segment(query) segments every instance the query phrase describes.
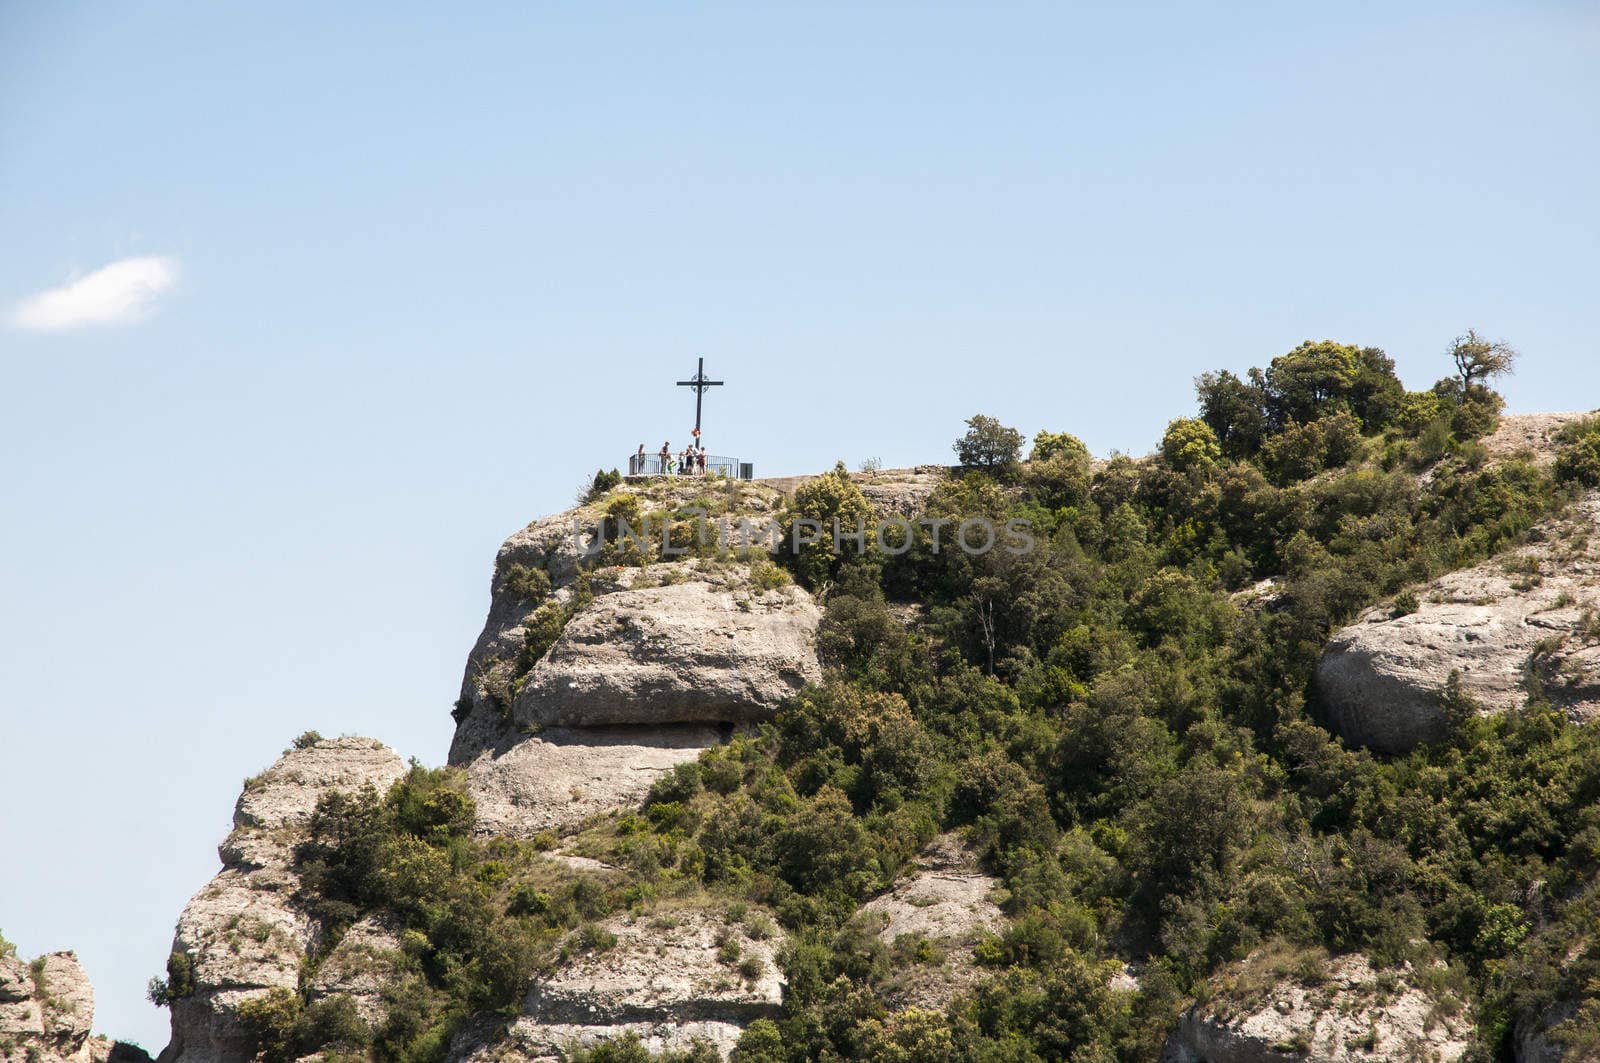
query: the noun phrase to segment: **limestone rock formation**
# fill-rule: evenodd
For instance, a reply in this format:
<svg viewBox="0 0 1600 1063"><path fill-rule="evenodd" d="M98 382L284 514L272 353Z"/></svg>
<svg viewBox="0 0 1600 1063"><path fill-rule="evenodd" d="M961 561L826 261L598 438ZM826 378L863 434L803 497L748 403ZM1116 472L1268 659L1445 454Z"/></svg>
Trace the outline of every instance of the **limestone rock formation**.
<svg viewBox="0 0 1600 1063"><path fill-rule="evenodd" d="M1349 741L1387 753L1398 753L1443 736L1446 722L1441 696L1452 671L1459 674L1461 690L1490 713L1520 707L1535 693L1575 718L1587 718L1600 709L1600 543L1593 535L1600 523L1600 496L1589 495L1566 517L1541 524L1530 544L1469 569L1451 573L1415 590L1416 610L1399 616L1392 605L1370 609L1332 637L1318 668L1317 685L1331 726Z"/></svg>
<svg viewBox="0 0 1600 1063"><path fill-rule="evenodd" d="M535 665L514 704L514 718L520 724L589 727L612 724L656 724L680 722L747 722L771 717L782 700L821 676L814 645L821 612L806 592L796 586L745 595L697 581L640 590L633 589L600 596L573 618L545 657Z"/></svg>
<svg viewBox="0 0 1600 1063"><path fill-rule="evenodd" d="M1462 1057L1470 1047L1473 1031L1463 1005L1451 996L1436 997L1420 987L1413 969L1377 971L1361 955L1346 955L1308 966L1304 957L1287 962L1263 949L1213 979L1214 995L1184 1014L1164 1050L1161 1063L1411 1063L1449 1063Z"/></svg>
<svg viewBox="0 0 1600 1063"><path fill-rule="evenodd" d="M136 1046L91 1035L95 1006L94 989L73 951L51 952L26 963L4 946L0 946L0 1063L149 1063L149 1056Z"/></svg>
<svg viewBox="0 0 1600 1063"><path fill-rule="evenodd" d="M580 953L550 976L533 982L521 1015L494 1046L467 1057L475 1061L508 1057L554 1061L572 1048L634 1033L654 1051L687 1048L696 1040L710 1041L724 1057L736 1042L744 1026L756 1018L777 1016L784 986L774 956L780 942L769 914L752 909L737 921L718 909L672 908L609 920L601 925L602 935L614 935L615 941Z"/></svg>
<svg viewBox="0 0 1600 1063"><path fill-rule="evenodd" d="M807 675L815 668L814 653L801 652L797 663L790 660L789 629L815 630L814 605L798 588L785 592L792 609L773 609L774 599L750 587L748 566L739 562L678 561L636 566L595 568L590 551L598 545L606 503L595 502L536 521L507 538L496 557L488 619L468 659L456 712L457 725L449 762L464 764L488 748L505 748L517 734L511 711L515 700L519 720L575 724L574 713L557 701L546 711L526 688L540 679L528 673L540 663L529 659L529 633L547 627L553 605L571 611L580 586L595 599L565 622L573 634L562 649L568 667L582 667L584 630L639 611L664 624L655 634L672 637L684 656L665 659L654 653L637 661L634 678L643 681L653 666L668 693L699 682L715 688L720 680L711 674L729 655L704 626L722 624L726 609L738 610L756 636L743 663L748 687L763 697L773 681L759 673L769 666L781 673L795 664ZM782 491L768 484L665 479L622 486L611 498L633 496L646 522L673 513L706 512L705 540L715 542L726 524L733 546L745 543L738 522L749 521L759 531L782 504ZM680 697L677 709L664 701L640 706L637 720L613 706L589 723L739 719L769 711L736 703L743 715L716 717L726 704L685 708ZM543 693L560 693L564 673L552 664ZM681 586L657 603L641 592ZM557 649L542 641L535 653L548 658ZM763 607L746 613L753 597L765 599ZM661 638L638 649L662 649Z"/></svg>
<svg viewBox="0 0 1600 1063"><path fill-rule="evenodd" d="M948 471L943 466L921 466L911 469L882 470L876 473L858 474L851 477L871 504L879 518L898 516L914 518L923 512L928 499L936 487L948 477Z"/></svg>
<svg viewBox="0 0 1600 1063"><path fill-rule="evenodd" d="M47 1060L85 1060L94 1009L93 989L73 952L60 952L43 955L30 964L12 955L0 955L0 1057L8 1063L35 1058Z"/></svg>
<svg viewBox="0 0 1600 1063"><path fill-rule="evenodd" d="M974 964L973 946L984 933L1000 931L1004 916L988 897L999 882L981 871L972 851L953 833L937 837L919 855L914 873L862 907L862 917L882 922L878 937L891 947L902 937L925 938L933 947L932 961L913 962L903 966L889 992L895 1006L941 1009L962 992L976 984L982 974Z"/></svg>
<svg viewBox="0 0 1600 1063"><path fill-rule="evenodd" d="M401 945L398 926L388 917L368 915L350 926L319 965L309 985L309 997L313 1001L341 994L350 998L362 1020L374 1027L381 1025L388 1013L382 997L384 987L391 981L398 967Z"/></svg>
<svg viewBox="0 0 1600 1063"><path fill-rule="evenodd" d="M641 802L655 779L680 763L696 759L703 750L719 743L718 728L701 724L682 724L653 727L617 727L585 729L549 728L500 749L485 750L467 765L469 792L476 802L479 829L487 833L527 838L549 830L559 836L570 831L592 815Z"/></svg>
<svg viewBox="0 0 1600 1063"><path fill-rule="evenodd" d="M301 963L319 930L292 899L299 882L292 868L293 850L321 794L333 790L354 792L369 784L383 791L406 772L406 762L391 749L371 739L347 737L316 742L286 752L271 768L248 781L235 809L235 828L219 849L224 869L191 899L178 920L172 951L187 957L192 969L194 990L172 1001L172 1039L160 1058L165 1063L231 1063L250 1057L238 1020L238 1005L275 987L296 989Z"/></svg>

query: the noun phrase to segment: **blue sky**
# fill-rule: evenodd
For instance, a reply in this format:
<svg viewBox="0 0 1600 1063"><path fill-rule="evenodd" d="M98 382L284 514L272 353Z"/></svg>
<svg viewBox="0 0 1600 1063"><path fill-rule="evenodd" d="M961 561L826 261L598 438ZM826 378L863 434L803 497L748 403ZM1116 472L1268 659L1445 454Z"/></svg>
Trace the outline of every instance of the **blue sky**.
<svg viewBox="0 0 1600 1063"><path fill-rule="evenodd" d="M1470 326L1519 346L1525 360L1505 390L1518 411L1599 406L1600 252L1600 16L1591 5L1538 3L1176 6L1124 4L100 4L10 0L0 7L0 771L1 929L26 952L76 947L96 981L99 1029L160 1048L166 1019L142 1000L184 900L211 875L239 785L303 729L372 734L431 764L443 761L461 666L483 616L494 548L527 519L564 507L594 468L687 435L693 402L673 386L702 354L726 385L706 399L709 446L785 474L878 456L888 465L946 460L963 418L982 410L1027 430L1070 429L1096 449L1148 450L1169 418L1190 412L1196 373L1262 363L1309 337L1383 346L1414 388L1445 375L1448 339Z"/></svg>

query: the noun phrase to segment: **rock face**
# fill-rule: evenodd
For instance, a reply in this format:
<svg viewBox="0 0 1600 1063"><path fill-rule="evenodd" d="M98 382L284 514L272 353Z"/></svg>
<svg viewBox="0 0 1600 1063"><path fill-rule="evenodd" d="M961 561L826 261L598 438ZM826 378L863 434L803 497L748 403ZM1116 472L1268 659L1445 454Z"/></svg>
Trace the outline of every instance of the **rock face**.
<svg viewBox="0 0 1600 1063"><path fill-rule="evenodd" d="M973 946L983 934L1000 930L1004 917L988 896L999 883L979 869L974 853L953 834L938 837L919 854L915 873L862 907L862 917L881 921L880 939L891 946L904 937L925 938L933 947L930 955L905 963L888 993L897 1007L944 1008L958 995L975 984L982 975L974 963Z"/></svg>
<svg viewBox="0 0 1600 1063"><path fill-rule="evenodd" d="M1513 414L1503 415L1496 430L1481 441L1491 460L1500 460L1518 455L1528 455L1538 464L1547 466L1553 462L1557 448L1556 435L1567 425L1588 415L1575 412L1552 412L1548 413Z"/></svg>
<svg viewBox="0 0 1600 1063"><path fill-rule="evenodd" d="M725 1056L748 1021L778 1015L784 987L773 956L779 942L771 933L772 920L766 913L746 914L742 922L733 922L722 912L697 908L668 910L607 921L601 928L616 939L610 947L582 954L550 977L531 985L521 1017L510 1028L509 1041L523 1056L555 1059L570 1048L635 1032L654 1050L686 1048L696 1039L708 1040Z"/></svg>
<svg viewBox="0 0 1600 1063"><path fill-rule="evenodd" d="M697 581L641 590L625 590L598 597L571 620L546 656L533 668L514 705L516 723L575 727L690 722L746 722L770 718L782 700L821 676L814 645L821 612L807 593L796 586L736 597L735 592Z"/></svg>
<svg viewBox="0 0 1600 1063"><path fill-rule="evenodd" d="M751 585L748 565L735 561L670 561L641 566L595 568L588 551L598 543L606 503L592 503L534 522L507 539L497 555L488 618L466 664L449 762L463 765L491 747L503 750L527 725L598 726L626 723L728 722L769 717L775 701L818 672L813 645L819 613L808 594L795 587L766 592ZM633 495L646 521L689 507L707 511L706 542L714 541L721 521L735 547L743 541L738 522L750 521L759 531L782 503L782 492L769 485L665 480L623 486L614 497ZM544 630L555 605L570 613L555 644L540 643L540 661L527 660L530 631ZM594 597L574 614L580 588Z"/></svg>
<svg viewBox="0 0 1600 1063"><path fill-rule="evenodd" d="M178 921L172 950L190 958L195 990L172 1003L172 1039L160 1058L165 1063L236 1063L251 1056L238 1022L238 1005L277 987L296 989L301 963L319 930L292 899L299 882L292 868L293 852L321 794L333 790L354 792L369 784L383 791L406 772L406 764L394 751L368 738L323 740L285 753L270 769L248 781L235 809L235 828L219 849L224 869L189 901Z"/></svg>
<svg viewBox="0 0 1600 1063"><path fill-rule="evenodd" d="M1409 968L1378 973L1358 954L1329 959L1316 974L1276 967L1272 958L1260 951L1213 981L1217 995L1183 1015L1163 1054L1161 1063L1410 1063L1416 1061L1447 1063L1461 1058L1471 1045L1472 1029L1462 1005L1452 998L1437 998L1418 988Z"/></svg>
<svg viewBox="0 0 1600 1063"><path fill-rule="evenodd" d="M1415 590L1417 610L1397 617L1393 606L1370 609L1333 636L1318 667L1317 686L1331 727L1350 741L1386 753L1399 753L1442 736L1447 725L1441 697L1451 672L1459 673L1461 690L1488 712L1519 708L1535 693L1575 718L1588 718L1600 709L1600 626L1595 620L1600 602L1600 543L1589 542L1600 521L1600 496L1590 495L1567 517L1540 525L1531 544L1470 569L1451 573Z"/></svg>
<svg viewBox="0 0 1600 1063"><path fill-rule="evenodd" d="M7 1063L89 1063L96 1059L104 1059L111 1049L111 1042L90 1036L95 1006L92 984L72 951L48 953L28 964L14 955L0 954L0 1059Z"/></svg>
<svg viewBox="0 0 1600 1063"><path fill-rule="evenodd" d="M560 835L574 829L592 815L641 802L655 779L680 763L696 759L703 750L719 743L717 727L686 724L655 727L620 727L585 729L550 728L501 750L486 750L467 765L469 792L476 802L480 831L526 838L547 831Z"/></svg>

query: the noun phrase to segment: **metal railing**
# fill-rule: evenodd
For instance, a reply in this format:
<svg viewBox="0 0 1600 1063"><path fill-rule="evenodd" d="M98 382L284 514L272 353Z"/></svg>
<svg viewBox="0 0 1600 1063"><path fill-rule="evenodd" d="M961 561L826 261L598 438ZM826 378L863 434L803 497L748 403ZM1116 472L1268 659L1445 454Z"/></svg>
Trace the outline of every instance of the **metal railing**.
<svg viewBox="0 0 1600 1063"><path fill-rule="evenodd" d="M659 454L648 454L642 457L631 455L627 461L628 475L633 476L700 475L701 471L697 464L690 467L680 467L675 456L665 464ZM729 478L749 480L753 478L753 464L733 457L707 455L704 470L705 475L718 475Z"/></svg>

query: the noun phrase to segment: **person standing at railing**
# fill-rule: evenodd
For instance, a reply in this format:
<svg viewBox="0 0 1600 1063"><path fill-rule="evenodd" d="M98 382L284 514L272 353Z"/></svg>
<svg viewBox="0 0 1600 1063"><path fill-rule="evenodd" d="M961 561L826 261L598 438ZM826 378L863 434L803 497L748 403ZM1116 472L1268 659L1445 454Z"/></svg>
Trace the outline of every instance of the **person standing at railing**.
<svg viewBox="0 0 1600 1063"><path fill-rule="evenodd" d="M670 442L664 442L658 456L659 456L660 466L659 473L663 475L670 475L670 468L672 460L672 453L670 447Z"/></svg>
<svg viewBox="0 0 1600 1063"><path fill-rule="evenodd" d="M638 447L637 453L630 458L630 475L644 475L647 460L646 456L645 445L641 442Z"/></svg>
<svg viewBox="0 0 1600 1063"><path fill-rule="evenodd" d="M706 450L702 442L697 448L696 453L696 463L699 476L704 477L707 473L707 457Z"/></svg>

